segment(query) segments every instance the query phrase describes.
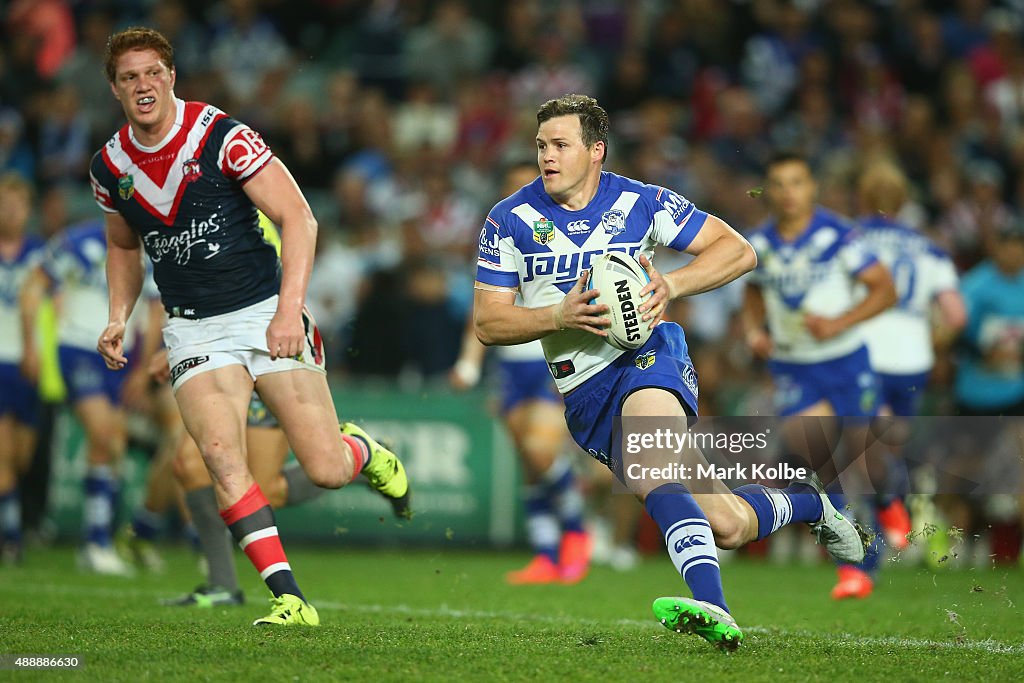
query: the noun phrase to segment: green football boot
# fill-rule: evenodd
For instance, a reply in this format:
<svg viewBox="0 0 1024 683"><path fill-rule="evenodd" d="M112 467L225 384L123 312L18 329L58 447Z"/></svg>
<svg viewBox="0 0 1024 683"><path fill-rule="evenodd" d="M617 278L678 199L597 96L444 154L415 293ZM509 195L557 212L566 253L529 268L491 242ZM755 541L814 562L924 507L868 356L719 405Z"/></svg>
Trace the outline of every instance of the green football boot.
<svg viewBox="0 0 1024 683"><path fill-rule="evenodd" d="M380 493L391 503L395 516L406 519L411 519L413 514L410 504L411 500L411 491L404 467L396 455L371 437L361 428L353 423L349 422L342 425L341 430L343 434L364 439L371 449L371 456L369 464L363 467L362 473L372 488Z"/></svg>
<svg viewBox="0 0 1024 683"><path fill-rule="evenodd" d="M298 625L303 626L319 626L320 622L318 614L315 608L295 595L285 594L270 600L272 606L271 613L267 616L253 621L253 626L269 625L292 626Z"/></svg>
<svg viewBox="0 0 1024 683"><path fill-rule="evenodd" d="M652 606L654 614L665 627L679 633L690 633L698 635L727 652L736 651L743 639L743 634L730 614L713 604L688 598L676 597L663 597L655 600Z"/></svg>

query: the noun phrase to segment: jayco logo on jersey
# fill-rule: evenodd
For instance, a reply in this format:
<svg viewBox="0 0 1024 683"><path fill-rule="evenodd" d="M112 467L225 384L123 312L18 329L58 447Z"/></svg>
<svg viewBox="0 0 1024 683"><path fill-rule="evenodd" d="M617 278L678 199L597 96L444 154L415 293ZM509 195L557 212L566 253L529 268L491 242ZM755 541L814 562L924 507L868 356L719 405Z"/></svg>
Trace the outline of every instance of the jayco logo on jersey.
<svg viewBox="0 0 1024 683"><path fill-rule="evenodd" d="M621 209L612 209L602 214L601 224L607 234L614 236L621 234L626 230L626 215Z"/></svg>
<svg viewBox="0 0 1024 683"><path fill-rule="evenodd" d="M587 219L581 219L583 220L572 221L567 224L566 229L567 234L572 235L586 234L590 232L591 228Z"/></svg>
<svg viewBox="0 0 1024 683"><path fill-rule="evenodd" d="M640 244L618 244L608 248L582 252L575 252L564 254L524 254L524 260L525 276L522 282L529 282L540 276L555 276L557 281L578 279L583 271L590 268L593 259L606 252L623 252L635 257L640 249Z"/></svg>
<svg viewBox="0 0 1024 683"><path fill-rule="evenodd" d="M221 243L210 241L209 236L219 232L221 228L217 214L213 214L206 220L200 221L192 220L191 227L175 235L163 235L157 231L153 231L144 235L144 242L153 262L157 263L169 256L179 265L185 265L191 260L193 253L200 245L206 245L206 253L203 259L209 259L220 253Z"/></svg>

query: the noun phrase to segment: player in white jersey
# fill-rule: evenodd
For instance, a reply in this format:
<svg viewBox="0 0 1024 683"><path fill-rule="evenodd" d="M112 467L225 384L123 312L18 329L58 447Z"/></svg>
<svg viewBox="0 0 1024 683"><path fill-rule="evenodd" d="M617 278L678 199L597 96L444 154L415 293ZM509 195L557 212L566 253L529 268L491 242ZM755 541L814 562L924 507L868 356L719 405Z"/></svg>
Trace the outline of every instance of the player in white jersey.
<svg viewBox="0 0 1024 683"><path fill-rule="evenodd" d="M85 542L78 558L82 569L104 574L128 574L131 570L114 551L112 529L120 485L118 471L126 446L126 424L121 395L127 376L108 369L95 347L95 326L107 313L107 290L105 272L107 252L102 222L92 221L67 228L48 242L41 262L26 282L22 297L23 313L28 329L33 329L39 302L51 292L57 304L59 359L69 402L85 433L87 462L84 476L83 519ZM126 349L133 350L139 320L137 315L126 333ZM155 289L149 288L146 299L154 310L138 309L142 313L160 314Z"/></svg>
<svg viewBox="0 0 1024 683"><path fill-rule="evenodd" d="M500 414L522 464L525 482L523 497L527 534L534 556L527 567L506 574L506 580L513 585L556 583L576 583L584 578L589 569L591 541L583 526L583 498L569 456L563 452L568 438L562 413L562 403L551 379L541 342L532 341L521 345L498 347L501 396ZM476 337L470 321L463 339L459 357L451 373L451 382L458 389L473 387L479 380L484 358L485 348ZM519 163L506 170L503 194L511 194L537 177L537 167L531 163Z"/></svg>
<svg viewBox="0 0 1024 683"><path fill-rule="evenodd" d="M895 290L888 270L868 251L850 221L816 205L817 188L808 162L796 154L780 153L766 166L765 194L776 218L748 236L759 258L758 269L748 278L744 301L743 318L748 343L756 354L769 359L769 368L775 383L775 403L780 416L828 417L832 416L864 418L863 426L846 429L848 435L865 428L867 419L877 414L878 388L859 325L895 303ZM833 592L833 598L868 595L873 585L865 568L840 566L840 581ZM816 445L804 454L818 472L832 469L831 453ZM867 289L861 299L859 288Z"/></svg>
<svg viewBox="0 0 1024 683"><path fill-rule="evenodd" d="M859 180L859 195L863 217L858 220L866 245L892 273L898 299L896 305L864 323L863 329L872 364L881 381L881 405L894 416L916 416L934 361L932 311L935 306L939 315L935 325L943 338L952 339L966 323L966 307L958 289L959 279L950 256L925 235L895 219L907 196L906 178L894 165L879 163L867 169Z"/></svg>
<svg viewBox="0 0 1024 683"><path fill-rule="evenodd" d="M907 181L901 170L891 163L879 162L866 169L859 179L858 193L862 217L858 222L867 246L892 273L898 298L895 306L866 321L862 329L868 346L871 363L879 379L881 410L898 419L886 432L884 444L876 444L898 456L910 428L899 419L917 416L934 361L933 344L950 343L966 323L966 307L958 289L958 275L949 255L926 236L896 219L907 198ZM907 492L907 472L898 457L878 508L878 518L888 545L899 551L908 545L907 535L911 530L911 520L901 497ZM938 313L933 325L933 307Z"/></svg>
<svg viewBox="0 0 1024 683"><path fill-rule="evenodd" d="M21 561L22 547L21 501L18 486L18 478L28 467L34 449L37 418L37 396L32 380L32 370L26 362L26 337L19 311L19 296L25 280L41 256L43 244L38 238L24 234L30 214L32 193L28 182L16 174L0 175L0 564L13 564Z"/></svg>
<svg viewBox="0 0 1024 683"><path fill-rule="evenodd" d="M863 545L853 525L832 508L815 481L798 482L783 491L750 484L731 492L717 479L706 482L708 492L693 493L683 484L625 472L621 442L612 434L623 420L652 416L675 432L685 432L688 418L696 415L697 380L680 326L659 321L667 301L717 288L755 267L756 257L748 242L721 220L702 212L674 192L602 171L607 151L608 116L592 97L570 94L546 103L538 110L537 157L541 177L499 203L490 211L481 233L473 319L478 338L486 345L511 345L541 339L550 368L566 405L566 419L571 435L583 449L609 466L642 502L663 531L671 560L695 597L661 597L652 605L656 616L668 629L696 634L724 648L737 648L743 636L726 606L715 546L734 548L768 535L790 521L814 524L830 551L850 561L863 559ZM591 302L597 291L584 291L591 260L609 250L638 255L651 280L641 293L651 295L638 310L653 332L647 342L633 351L621 351L604 342L607 307ZM649 261L658 243L695 255L688 265L663 275ZM695 449L682 449L685 466L694 467L702 455Z"/></svg>

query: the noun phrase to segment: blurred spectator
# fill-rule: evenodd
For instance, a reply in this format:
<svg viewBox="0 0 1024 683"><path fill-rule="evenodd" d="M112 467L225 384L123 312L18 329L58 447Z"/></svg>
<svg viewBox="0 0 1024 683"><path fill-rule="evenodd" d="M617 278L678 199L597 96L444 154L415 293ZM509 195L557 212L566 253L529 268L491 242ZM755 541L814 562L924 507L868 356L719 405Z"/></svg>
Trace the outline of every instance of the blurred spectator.
<svg viewBox="0 0 1024 683"><path fill-rule="evenodd" d="M805 55L817 47L818 39L810 30L810 16L800 4L795 2L771 3L772 9L765 13L766 30L747 41L742 69L745 84L751 89L760 110L769 115L778 113L789 98L798 82L798 67Z"/></svg>
<svg viewBox="0 0 1024 683"><path fill-rule="evenodd" d="M751 93L740 87L732 87L718 96L719 126L710 143L717 161L731 171L756 175L760 174L772 151L771 145L764 134L764 121L761 110Z"/></svg>
<svg viewBox="0 0 1024 683"><path fill-rule="evenodd" d="M87 172L87 165L93 151L89 145L89 119L81 108L77 89L69 84L56 87L51 93L40 124L37 174L39 179L47 184L85 180Z"/></svg>
<svg viewBox="0 0 1024 683"><path fill-rule="evenodd" d="M285 103L279 113L279 123L270 142L273 150L282 160L303 188L328 188L334 171L323 148L323 141L314 104L309 98L302 96L295 96Z"/></svg>
<svg viewBox="0 0 1024 683"><path fill-rule="evenodd" d="M1002 201L1002 187L1005 177L998 165L990 161L978 161L969 165L965 172L968 190L964 197L955 201L949 209L938 218L937 227L940 237L953 254L958 267L965 269L975 265L983 256L987 242L1011 223L1011 209Z"/></svg>
<svg viewBox="0 0 1024 683"><path fill-rule="evenodd" d="M958 413L969 415L1024 415L1024 225L1018 220L1004 227L994 234L989 244L989 258L963 276L961 288L968 311L968 323L963 335L965 344L955 385Z"/></svg>
<svg viewBox="0 0 1024 683"><path fill-rule="evenodd" d="M122 115L119 103L112 95L103 69L105 48L108 38L114 29L113 17L105 10L94 10L87 13L82 19L80 39L74 51L57 74L57 80L62 85L75 88L78 94L80 108L87 120L91 133L89 141L90 152L101 145L107 140L102 138L111 121L118 120Z"/></svg>
<svg viewBox="0 0 1024 683"><path fill-rule="evenodd" d="M428 82L448 101L454 96L458 83L465 78L472 78L483 73L487 66L491 51L492 39L487 28L470 15L466 3L461 0L442 0L436 7L429 23L410 31L405 49L406 73L411 79Z"/></svg>
<svg viewBox="0 0 1024 683"><path fill-rule="evenodd" d="M24 128L23 119L16 109L9 108L1 108L0 113L0 177L8 172L15 172L25 179L34 179L35 160L31 148L23 134Z"/></svg>
<svg viewBox="0 0 1024 683"><path fill-rule="evenodd" d="M453 145L456 136L457 120L455 108L445 100L439 100L435 87L431 82L413 82L408 86L406 99L396 107L394 118L394 131L396 151L401 152L423 147L439 150L447 153Z"/></svg>
<svg viewBox="0 0 1024 683"><path fill-rule="evenodd" d="M33 47L36 74L45 79L52 79L74 50L76 37L73 19L68 3L63 0L14 0L8 9L7 18L9 33L27 39Z"/></svg>
<svg viewBox="0 0 1024 683"><path fill-rule="evenodd" d="M267 16L261 13L257 0L224 0L219 7L225 14L217 24L209 50L209 59L231 100L220 105L225 110L238 111L239 118L258 127L258 112L267 102L271 102L282 84L291 61L289 49Z"/></svg>

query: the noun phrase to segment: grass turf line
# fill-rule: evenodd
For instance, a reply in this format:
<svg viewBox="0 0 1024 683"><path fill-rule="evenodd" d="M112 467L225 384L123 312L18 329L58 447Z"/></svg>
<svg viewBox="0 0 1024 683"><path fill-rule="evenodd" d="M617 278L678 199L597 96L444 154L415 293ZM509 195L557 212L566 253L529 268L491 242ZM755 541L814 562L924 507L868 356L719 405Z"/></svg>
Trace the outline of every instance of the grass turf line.
<svg viewBox="0 0 1024 683"><path fill-rule="evenodd" d="M155 600L187 590L198 582L193 559L183 550L170 551L168 575L124 579L77 574L70 548L29 552L25 567L0 571L0 654L80 654L87 664L80 672L0 672L0 678L103 680L418 680L628 680L679 681L720 674L756 680L894 680L931 680L958 671L989 680L1019 680L1024 667L1024 633L1016 603L1024 594L1024 577L1018 569L944 571L886 565L875 595L869 601L834 603L827 596L835 575L829 566L786 566L740 561L723 565L729 606L748 635L739 653L725 657L699 639L671 633L655 623L649 611L652 598L686 591L666 560L658 557L625 575L598 568L579 586L508 587L502 574L527 559L519 553L409 552L297 548L288 553L300 584L321 611L321 629L254 629L247 624L266 612L266 591L241 556L238 565L249 600L246 607L203 611L159 607Z"/></svg>

